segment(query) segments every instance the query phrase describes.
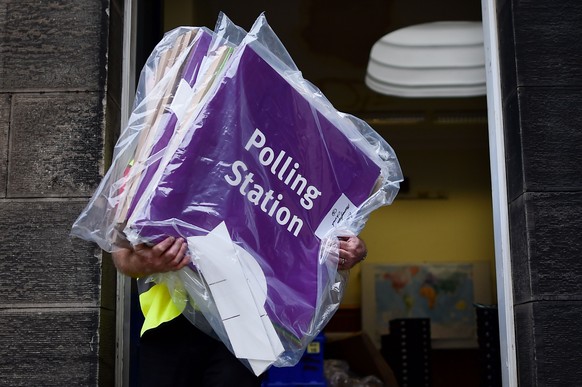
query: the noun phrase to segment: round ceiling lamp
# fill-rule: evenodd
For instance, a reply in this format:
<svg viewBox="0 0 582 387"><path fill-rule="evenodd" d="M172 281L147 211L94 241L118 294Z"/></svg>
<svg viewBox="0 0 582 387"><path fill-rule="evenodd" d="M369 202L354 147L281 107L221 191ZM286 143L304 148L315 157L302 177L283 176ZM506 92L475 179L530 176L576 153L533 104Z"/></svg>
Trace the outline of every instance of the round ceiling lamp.
<svg viewBox="0 0 582 387"><path fill-rule="evenodd" d="M486 95L485 75L485 62L482 23L469 21L440 21L406 27L387 34L374 44L372 48L365 81L368 87L377 92L383 94L404 97L462 97Z"/></svg>

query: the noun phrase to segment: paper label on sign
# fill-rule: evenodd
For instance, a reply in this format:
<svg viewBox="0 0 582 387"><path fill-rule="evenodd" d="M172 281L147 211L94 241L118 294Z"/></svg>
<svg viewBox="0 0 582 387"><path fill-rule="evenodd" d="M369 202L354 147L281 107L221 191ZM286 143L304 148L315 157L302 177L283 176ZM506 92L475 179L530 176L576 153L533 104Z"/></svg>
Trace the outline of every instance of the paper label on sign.
<svg viewBox="0 0 582 387"><path fill-rule="evenodd" d="M314 234L320 239L323 239L328 232L333 229L336 228L350 219L357 208L349 199L345 194L342 194L335 203L323 219Z"/></svg>

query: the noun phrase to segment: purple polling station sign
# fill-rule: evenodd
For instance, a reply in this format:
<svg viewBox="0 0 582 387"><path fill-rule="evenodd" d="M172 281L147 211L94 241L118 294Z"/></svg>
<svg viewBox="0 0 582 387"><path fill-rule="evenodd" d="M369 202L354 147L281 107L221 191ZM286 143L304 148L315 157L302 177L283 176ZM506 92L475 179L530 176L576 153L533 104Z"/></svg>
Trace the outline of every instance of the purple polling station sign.
<svg viewBox="0 0 582 387"><path fill-rule="evenodd" d="M299 337L309 330L317 303L319 288L319 256L322 232L316 233L326 218L335 217L349 209L359 206L368 198L380 175L380 168L356 146L279 73L248 44L238 51L214 93L208 100L151 192L143 213L136 216L129 227L140 236L155 239L161 236L172 235L186 237L206 234L224 220L232 240L254 256L266 275L268 288L267 311L272 320Z"/></svg>

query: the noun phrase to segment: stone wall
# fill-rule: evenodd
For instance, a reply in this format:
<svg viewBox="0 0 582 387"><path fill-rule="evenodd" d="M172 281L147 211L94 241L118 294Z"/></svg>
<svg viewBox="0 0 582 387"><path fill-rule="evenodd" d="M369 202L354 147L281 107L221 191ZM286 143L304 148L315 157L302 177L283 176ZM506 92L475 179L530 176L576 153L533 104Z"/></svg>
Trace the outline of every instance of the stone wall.
<svg viewBox="0 0 582 387"><path fill-rule="evenodd" d="M579 325L582 319L582 175L582 54L580 38L582 34L582 3L578 0L534 1L497 0L501 54L508 185L510 204L510 237L513 273L516 344L518 366L519 384L523 386L557 386L578 385L582 379L582 336Z"/></svg>
<svg viewBox="0 0 582 387"><path fill-rule="evenodd" d="M21 386L64 386L113 385L115 321L115 272L95 245L69 237L71 226L102 177L119 120L119 78L121 50L122 1L92 0L0 0L0 274L0 385Z"/></svg>

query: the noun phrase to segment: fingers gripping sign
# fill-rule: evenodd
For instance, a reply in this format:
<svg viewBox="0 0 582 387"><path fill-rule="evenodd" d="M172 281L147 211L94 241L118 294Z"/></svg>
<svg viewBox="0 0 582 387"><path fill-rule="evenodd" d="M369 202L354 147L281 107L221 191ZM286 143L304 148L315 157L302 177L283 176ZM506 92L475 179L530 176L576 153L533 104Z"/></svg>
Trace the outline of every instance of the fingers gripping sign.
<svg viewBox="0 0 582 387"><path fill-rule="evenodd" d="M154 246L149 246L145 244L140 244L136 245L132 248L123 248L113 253L113 257L116 267L125 274L134 277L140 277L155 273L161 273L178 270L189 264L191 260L187 253L187 244L183 238L168 237Z"/></svg>
<svg viewBox="0 0 582 387"><path fill-rule="evenodd" d="M183 263L186 256L187 245L183 238L169 237L151 248L152 260L159 265L161 270L157 272L175 271L184 266L189 262Z"/></svg>
<svg viewBox="0 0 582 387"><path fill-rule="evenodd" d="M338 269L342 270L346 270L350 269L358 263L365 259L367 255L367 249L364 241L358 237L354 236L350 236L348 237L340 237L339 246L339 260Z"/></svg>

